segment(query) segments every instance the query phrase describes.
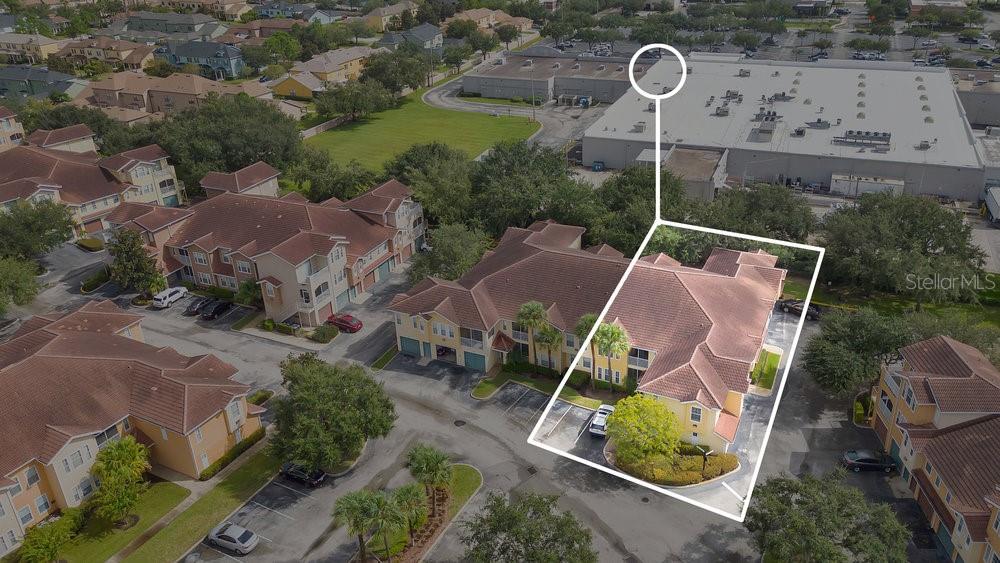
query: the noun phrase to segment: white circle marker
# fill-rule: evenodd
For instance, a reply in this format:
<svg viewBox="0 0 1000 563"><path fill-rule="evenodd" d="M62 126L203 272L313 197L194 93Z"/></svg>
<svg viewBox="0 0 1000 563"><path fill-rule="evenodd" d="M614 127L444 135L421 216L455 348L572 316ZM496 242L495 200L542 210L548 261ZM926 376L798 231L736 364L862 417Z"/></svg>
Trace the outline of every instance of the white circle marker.
<svg viewBox="0 0 1000 563"><path fill-rule="evenodd" d="M685 59L677 49L669 45L660 43L649 44L644 46L635 53L630 60L628 69L629 75L629 79L633 88L642 96L655 100L662 100L670 98L679 92L686 82L687 68ZM651 94L640 88L636 80L634 72L634 67L641 54L652 49L661 49L666 50L673 54L679 60L681 68L681 75L680 82L672 89L667 92L659 94Z"/></svg>

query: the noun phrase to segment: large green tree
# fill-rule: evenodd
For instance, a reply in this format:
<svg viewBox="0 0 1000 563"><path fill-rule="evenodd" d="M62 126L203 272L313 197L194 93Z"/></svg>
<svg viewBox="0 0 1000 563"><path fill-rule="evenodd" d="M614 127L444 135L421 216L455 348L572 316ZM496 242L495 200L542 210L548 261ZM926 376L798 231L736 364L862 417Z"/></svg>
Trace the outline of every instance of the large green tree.
<svg viewBox="0 0 1000 563"><path fill-rule="evenodd" d="M158 266L154 257L149 254L144 241L138 232L128 229L121 229L115 232L114 237L107 247L112 259L110 267L110 279L125 290L134 290L143 295L149 295L154 294L166 288L166 281Z"/></svg>
<svg viewBox="0 0 1000 563"><path fill-rule="evenodd" d="M396 416L393 403L381 384L373 379L362 365L331 365L319 359L313 354L304 354L296 357L291 356L282 362L281 369L284 385L288 391L287 395L273 400L276 430L270 441L270 449L279 459L291 460L310 469L328 468L358 455L367 439L386 436L393 426Z"/></svg>
<svg viewBox="0 0 1000 563"><path fill-rule="evenodd" d="M816 222L812 211L804 197L781 185L767 184L757 184L743 189L724 190L709 204L702 207L696 219L699 224L725 230L798 242L804 242L814 229Z"/></svg>
<svg viewBox="0 0 1000 563"><path fill-rule="evenodd" d="M600 204L601 210L596 222L586 235L590 244L606 243L629 255L634 254L652 225L655 217L655 176L653 167L634 166L616 173L595 190L595 199ZM665 170L661 176L661 209L664 220L686 221L693 204L685 196L684 186L680 179Z"/></svg>
<svg viewBox="0 0 1000 563"><path fill-rule="evenodd" d="M398 94L408 87L414 89L418 88L424 84L430 67L428 61L419 53L415 53L406 49L401 48L392 52L377 53L368 58L361 80L375 80L394 94Z"/></svg>
<svg viewBox="0 0 1000 563"><path fill-rule="evenodd" d="M410 281L416 283L431 276L449 280L454 280L459 278L479 261L491 243L490 238L480 230L457 223L440 224L426 235L432 250L419 253L413 256L408 274Z"/></svg>
<svg viewBox="0 0 1000 563"><path fill-rule="evenodd" d="M907 316L907 323L912 335L912 341L916 342L940 335L948 336L978 349L986 355L994 365L1000 367L1000 328L984 323L966 312L943 310L932 313L925 312L915 313Z"/></svg>
<svg viewBox="0 0 1000 563"><path fill-rule="evenodd" d="M377 175L353 159L342 166L334 162L327 151L313 147L305 146L300 159L288 169L287 178L302 187L307 198L314 202L321 202L333 197L343 200L351 199L370 189L376 183Z"/></svg>
<svg viewBox="0 0 1000 563"><path fill-rule="evenodd" d="M320 115L329 116L340 114L349 116L353 120L363 119L372 114L394 107L397 102L396 96L380 83L372 80L360 81L351 80L328 91L318 94L314 99L316 110Z"/></svg>
<svg viewBox="0 0 1000 563"><path fill-rule="evenodd" d="M36 279L36 263L29 261L19 260L15 258L0 257L0 316L6 315L12 305L25 305L31 302L37 293L39 288Z"/></svg>
<svg viewBox="0 0 1000 563"><path fill-rule="evenodd" d="M495 562L516 563L527 561L551 563L562 561L571 561L581 563L597 563L597 553L593 550L591 533L569 511L557 512L557 497L528 493L510 501L500 492L490 492L482 510L463 523L462 543L466 546L465 560L477 563Z"/></svg>
<svg viewBox="0 0 1000 563"><path fill-rule="evenodd" d="M56 129L78 124L86 124L95 134L100 154L110 155L154 142L150 126L140 125L129 127L120 122L113 120L102 112L93 107L81 107L69 104L54 104L47 100L31 100L12 105L28 134L38 129Z"/></svg>
<svg viewBox="0 0 1000 563"><path fill-rule="evenodd" d="M902 563L907 561L907 547L911 533L897 518L889 505L869 502L860 489L842 484L844 470L837 470L821 477L808 474L799 479L787 476L772 477L756 487L744 524L751 535L754 546L768 560L802 563L819 563L856 561L866 563Z"/></svg>
<svg viewBox="0 0 1000 563"><path fill-rule="evenodd" d="M0 256L11 257L24 260L33 259L48 252L57 246L67 241L72 237L74 224L71 212L67 207L50 200L45 200L34 203L22 201L0 214L0 240L4 241L0 252Z"/></svg>
<svg viewBox="0 0 1000 563"><path fill-rule="evenodd" d="M96 509L96 513L110 522L119 523L126 520L138 503L141 494L145 487L143 476L150 468L148 450L132 436L126 435L120 439L110 442L97 453L91 472L100 484L92 499Z"/></svg>
<svg viewBox="0 0 1000 563"><path fill-rule="evenodd" d="M675 454L680 443L680 428L675 414L661 401L651 396L643 394L635 394L619 401L615 406L615 411L607 418L607 436L615 448L615 460L621 466L626 466L641 462L652 457L663 456L670 458Z"/></svg>

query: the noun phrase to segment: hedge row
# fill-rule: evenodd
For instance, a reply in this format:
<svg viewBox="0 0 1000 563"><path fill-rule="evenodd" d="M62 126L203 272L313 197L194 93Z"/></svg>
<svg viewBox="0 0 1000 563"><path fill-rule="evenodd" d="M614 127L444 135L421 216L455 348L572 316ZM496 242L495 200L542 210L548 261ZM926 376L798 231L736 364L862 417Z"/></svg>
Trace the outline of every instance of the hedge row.
<svg viewBox="0 0 1000 563"><path fill-rule="evenodd" d="M262 427L252 434L246 437L240 442L200 473L199 479L205 481L211 478L233 461L249 448L262 439L265 435L265 429Z"/></svg>
<svg viewBox="0 0 1000 563"><path fill-rule="evenodd" d="M321 343L329 343L339 334L339 330L333 326L324 324L316 328L308 337L311 340Z"/></svg>
<svg viewBox="0 0 1000 563"><path fill-rule="evenodd" d="M95 252L103 250L105 246L103 241L101 239L93 238L81 238L76 241L77 246L89 252Z"/></svg>
<svg viewBox="0 0 1000 563"><path fill-rule="evenodd" d="M272 397L274 393L273 391L265 389L260 389L250 394L247 398L247 402L254 405L260 406Z"/></svg>
<svg viewBox="0 0 1000 563"><path fill-rule="evenodd" d="M695 484L715 478L735 470L739 464L738 458L733 454L729 453L711 454L706 461L700 453L693 455L682 453L695 451L693 446L683 446L673 458L660 457L628 466L621 467L627 472L649 482L669 486L679 486Z"/></svg>

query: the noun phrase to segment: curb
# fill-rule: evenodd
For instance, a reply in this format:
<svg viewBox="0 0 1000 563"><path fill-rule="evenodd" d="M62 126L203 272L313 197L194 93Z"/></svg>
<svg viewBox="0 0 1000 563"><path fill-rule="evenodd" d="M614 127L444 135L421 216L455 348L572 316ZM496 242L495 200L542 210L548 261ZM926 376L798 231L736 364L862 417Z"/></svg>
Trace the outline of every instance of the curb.
<svg viewBox="0 0 1000 563"><path fill-rule="evenodd" d="M435 540L427 549L418 561L423 562L436 546L441 539L464 512L466 508L474 497L476 497L485 485L485 478L479 468L467 463L459 463L453 465L465 465L475 470L480 475L480 485L469 497L464 504L440 533Z"/></svg>
<svg viewBox="0 0 1000 563"><path fill-rule="evenodd" d="M471 398L477 401L485 401L489 400L495 396L499 391L507 385L511 383L518 383L513 381L509 379L506 381L491 392L488 396L481 398L476 397L472 394L475 388L475 386L469 393ZM481 383L484 380L480 380Z"/></svg>
<svg viewBox="0 0 1000 563"><path fill-rule="evenodd" d="M368 440L366 440L363 446L361 451L351 465L346 469L338 473L334 474L328 474L328 477L335 479L339 478L349 473L357 466L364 454L367 448Z"/></svg>

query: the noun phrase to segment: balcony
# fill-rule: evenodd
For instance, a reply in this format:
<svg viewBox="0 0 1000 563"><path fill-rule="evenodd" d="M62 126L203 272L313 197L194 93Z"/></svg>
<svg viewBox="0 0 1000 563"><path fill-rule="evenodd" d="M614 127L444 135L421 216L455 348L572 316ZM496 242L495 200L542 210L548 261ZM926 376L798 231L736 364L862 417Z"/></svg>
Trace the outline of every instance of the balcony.
<svg viewBox="0 0 1000 563"><path fill-rule="evenodd" d="M891 391L894 396L900 396L901 390L900 385L895 375L891 374L887 374L885 378L886 387Z"/></svg>
<svg viewBox="0 0 1000 563"><path fill-rule="evenodd" d="M528 333L524 331L514 330L513 329L512 333L512 338L519 341L523 341L528 342Z"/></svg>
<svg viewBox="0 0 1000 563"><path fill-rule="evenodd" d="M878 407L884 421L888 423L893 420L892 415L892 411L891 406L887 405L885 401L879 400L878 403Z"/></svg>
<svg viewBox="0 0 1000 563"><path fill-rule="evenodd" d="M464 348L478 349L481 350L485 347L483 341L466 338L461 338L461 343Z"/></svg>
<svg viewBox="0 0 1000 563"><path fill-rule="evenodd" d="M632 356L630 355L628 358L628 366L633 368L640 369L644 370L648 368L649 364L649 359Z"/></svg>

